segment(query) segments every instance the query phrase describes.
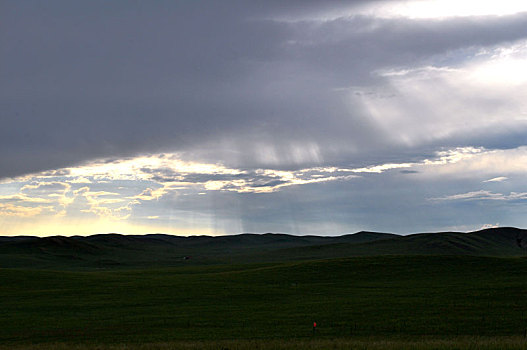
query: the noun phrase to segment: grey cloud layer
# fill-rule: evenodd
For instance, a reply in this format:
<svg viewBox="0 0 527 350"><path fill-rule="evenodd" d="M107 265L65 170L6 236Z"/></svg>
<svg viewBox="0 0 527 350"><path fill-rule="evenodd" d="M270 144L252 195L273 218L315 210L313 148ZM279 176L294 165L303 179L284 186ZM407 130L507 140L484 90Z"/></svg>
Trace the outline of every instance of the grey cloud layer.
<svg viewBox="0 0 527 350"><path fill-rule="evenodd" d="M432 143L413 149L393 138L358 103L350 102L341 88L360 86L378 88L385 85L385 79L374 72L383 69L427 65L432 61L461 61L464 50L472 51L527 37L527 14L479 19L461 18L437 21L377 18L358 15L324 22L306 20L283 21L280 15L304 17L336 3L310 3L188 2L12 2L2 3L0 35L0 114L0 177L68 166L90 159L171 150L180 151L190 159L212 160L239 167L273 166L291 169L317 165L382 163L396 159L427 156L438 145ZM462 145L462 138L442 140L441 146ZM493 146L500 146L503 138L495 137ZM481 136L478 145L486 146ZM494 135L490 130L484 138Z"/></svg>
<svg viewBox="0 0 527 350"><path fill-rule="evenodd" d="M527 142L527 12L501 16L475 16L422 19L385 15L376 9L398 1L111 1L5 1L0 6L0 227L9 232L41 233L39 223L51 225L47 234L72 222L116 224L90 230L138 227L133 232L220 233L280 231L294 233L336 234L364 229L405 233L429 230L471 230L486 224L525 225Z"/></svg>

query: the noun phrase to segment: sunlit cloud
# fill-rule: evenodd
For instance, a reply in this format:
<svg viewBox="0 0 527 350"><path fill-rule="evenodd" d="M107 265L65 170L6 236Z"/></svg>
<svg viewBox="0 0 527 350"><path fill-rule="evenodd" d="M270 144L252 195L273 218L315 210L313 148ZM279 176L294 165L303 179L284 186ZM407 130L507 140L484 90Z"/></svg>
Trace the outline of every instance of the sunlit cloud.
<svg viewBox="0 0 527 350"><path fill-rule="evenodd" d="M517 128L527 129L527 68L527 56L526 41L507 46L482 50L449 66L430 66L406 68L378 72L387 82L387 86L368 89L359 87L350 89L350 98L356 103L363 105L369 116L396 142L413 146L429 142L467 135L475 137L481 134L491 134Z"/></svg>
<svg viewBox="0 0 527 350"><path fill-rule="evenodd" d="M527 11L527 6L524 1L512 0L503 0L499 1L487 0L466 0L462 1L456 0L423 0L417 1L398 1L388 2L382 5L376 6L372 9L365 9L365 13L372 13L384 17L406 17L415 19L457 17L480 16L501 16L514 14Z"/></svg>
<svg viewBox="0 0 527 350"><path fill-rule="evenodd" d="M353 169L350 171L357 173L381 173L387 170L404 168L408 168L412 166L412 164L410 163L403 163L399 164L389 163L390 164L386 164L380 165L367 167L363 168Z"/></svg>
<svg viewBox="0 0 527 350"><path fill-rule="evenodd" d="M115 192L99 191L91 191L90 187L85 186L73 192L75 197L73 203L82 204L79 208L80 211L86 213L92 213L100 217L123 220L129 218L132 208L132 206L138 202L133 200L131 201L126 199L120 194Z"/></svg>
<svg viewBox="0 0 527 350"><path fill-rule="evenodd" d="M415 167L426 177L443 177L448 176L450 179L455 178L479 178L483 177L482 181L488 176L494 176L502 181L503 174L514 174L518 175L527 173L527 147L523 146L513 149L499 150L473 149L475 148L462 149L454 152L450 151L445 155L436 160L425 160L423 164L419 164Z"/></svg>
<svg viewBox="0 0 527 350"><path fill-rule="evenodd" d="M24 185L20 190L21 193L25 193L34 196L44 196L61 195L67 192L71 188L71 184L60 182L40 182L38 183L34 182Z"/></svg>
<svg viewBox="0 0 527 350"><path fill-rule="evenodd" d="M454 201L459 200L470 201L493 200L504 201L508 201L527 200L527 192L518 193L516 192L510 192L509 194L495 193L490 191L484 190L479 190L481 191L476 191L445 196L435 198L431 198L431 200L436 201Z"/></svg>
<svg viewBox="0 0 527 350"><path fill-rule="evenodd" d="M481 181L485 183L486 182L502 182L507 180L509 178L502 176L498 177L495 177L487 180Z"/></svg>
<svg viewBox="0 0 527 350"><path fill-rule="evenodd" d="M158 199L168 192L169 187L165 187L161 187L156 189L148 188L144 190L139 194L132 197L130 198L146 201Z"/></svg>
<svg viewBox="0 0 527 350"><path fill-rule="evenodd" d="M44 208L50 208L41 206L37 207L29 207L11 204L12 203L0 203L0 216L5 216L28 217L32 217L41 214Z"/></svg>
<svg viewBox="0 0 527 350"><path fill-rule="evenodd" d="M70 180L69 179L69 183L74 184L89 184L93 182L84 177L76 177L78 178L74 178Z"/></svg>
<svg viewBox="0 0 527 350"><path fill-rule="evenodd" d="M25 194L17 193L18 194L6 195L1 195L0 198L0 202L5 203L19 203L40 204L49 203L53 201L53 199L49 198L45 198L29 196Z"/></svg>
<svg viewBox="0 0 527 350"><path fill-rule="evenodd" d="M504 0L500 1L486 0L476 1L478 0L392 0L388 1L372 1L349 5L345 5L331 9L324 9L303 14L289 14L271 17L275 20L292 23L300 21L332 21L341 18L347 18L359 15L380 18L403 18L415 20L421 19L435 19L439 20L448 18L463 17L494 16L504 16L517 14L527 11L527 5L522 0Z"/></svg>

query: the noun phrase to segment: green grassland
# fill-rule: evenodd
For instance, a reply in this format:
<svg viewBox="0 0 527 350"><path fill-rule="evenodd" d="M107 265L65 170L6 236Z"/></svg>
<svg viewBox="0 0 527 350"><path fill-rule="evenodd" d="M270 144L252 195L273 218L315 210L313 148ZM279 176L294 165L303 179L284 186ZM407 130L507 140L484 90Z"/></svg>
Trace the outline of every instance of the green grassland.
<svg viewBox="0 0 527 350"><path fill-rule="evenodd" d="M0 349L34 349L49 350L72 349L446 349L527 349L527 231L514 228L498 228L469 233L434 233L405 236L369 232L333 237L248 234L218 237L181 237L162 235L126 236L113 234L82 237L0 237ZM315 334L311 328L314 321L318 324Z"/></svg>
<svg viewBox="0 0 527 350"><path fill-rule="evenodd" d="M348 349L413 348L449 349L454 348L526 348L527 310L527 259L462 256L378 256L337 259L270 263L188 266L165 268L70 271L17 269L0 269L0 349L51 349L72 348L73 344L79 349L113 349L226 348L230 349L261 348L344 348ZM312 321L318 322L316 335L312 331Z"/></svg>
<svg viewBox="0 0 527 350"><path fill-rule="evenodd" d="M470 350L506 350L527 349L527 343L524 337L514 337L467 337L433 338L421 338L410 340L399 339L355 338L322 339L318 338L304 339L283 339L279 340L271 339L240 340L200 341L173 341L169 342L140 344L136 343L116 344L83 344L61 343L45 343L41 344L0 346L0 350L25 350L29 349L36 350L247 350L262 349L285 350L307 350L324 349L347 350L447 350L457 349Z"/></svg>

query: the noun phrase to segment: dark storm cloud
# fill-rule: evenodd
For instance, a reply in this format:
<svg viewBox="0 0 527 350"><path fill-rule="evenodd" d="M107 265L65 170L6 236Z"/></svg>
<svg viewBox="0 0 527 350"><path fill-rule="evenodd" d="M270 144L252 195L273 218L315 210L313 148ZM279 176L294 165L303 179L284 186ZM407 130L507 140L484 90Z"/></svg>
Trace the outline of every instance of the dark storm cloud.
<svg viewBox="0 0 527 350"><path fill-rule="evenodd" d="M329 163L378 163L398 157L416 156L422 153L395 143L359 106L345 103L345 92L338 90L352 86L382 86L384 78L372 73L378 69L427 64L430 57L463 49L469 50L527 37L527 14L500 17L446 19L441 21L375 18L360 15L319 22L308 20L310 15L328 8L358 6L367 2L203 2L3 1L0 13L0 150L0 177L68 166L99 157L120 157L163 150L183 152L184 156L249 168L268 165L289 168ZM299 16L299 21L282 20Z"/></svg>

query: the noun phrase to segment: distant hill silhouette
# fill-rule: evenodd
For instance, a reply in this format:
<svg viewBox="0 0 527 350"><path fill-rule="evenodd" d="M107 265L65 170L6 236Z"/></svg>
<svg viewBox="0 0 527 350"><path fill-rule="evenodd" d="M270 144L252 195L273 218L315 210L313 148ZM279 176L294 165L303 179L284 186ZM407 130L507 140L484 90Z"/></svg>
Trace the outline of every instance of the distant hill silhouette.
<svg viewBox="0 0 527 350"><path fill-rule="evenodd" d="M185 264L203 264L242 263L335 258L357 256L394 255L462 255L485 256L520 256L527 255L527 230L509 227L488 229L467 233L455 232L423 233L404 236L386 233L370 232L362 232L334 237L316 236L297 236L285 234L245 234L222 236L192 236L186 237L160 234L140 235L101 234L84 237L80 236L65 237L57 236L39 238L30 236L0 237L0 267L18 267L72 269L116 268L164 266L177 266Z"/></svg>

